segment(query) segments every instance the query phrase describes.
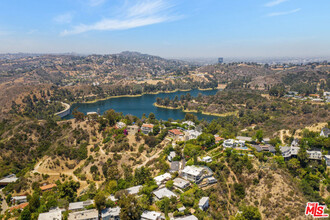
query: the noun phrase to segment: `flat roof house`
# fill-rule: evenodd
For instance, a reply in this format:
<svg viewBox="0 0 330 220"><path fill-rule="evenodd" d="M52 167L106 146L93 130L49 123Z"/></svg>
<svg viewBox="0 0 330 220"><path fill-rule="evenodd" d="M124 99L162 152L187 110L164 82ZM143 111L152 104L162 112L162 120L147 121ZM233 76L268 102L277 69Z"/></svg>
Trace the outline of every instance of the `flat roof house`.
<svg viewBox="0 0 330 220"><path fill-rule="evenodd" d="M15 196L11 198L11 199L14 204L19 204L28 202L27 201L27 196Z"/></svg>
<svg viewBox="0 0 330 220"><path fill-rule="evenodd" d="M83 201L79 202L69 203L69 205L68 210L71 211L79 211L85 209L86 207L94 204L94 201L92 200L86 200L88 201Z"/></svg>
<svg viewBox="0 0 330 220"><path fill-rule="evenodd" d="M175 218L175 220L198 220L198 218L197 217L193 215L188 215L190 216L187 216Z"/></svg>
<svg viewBox="0 0 330 220"><path fill-rule="evenodd" d="M98 211L95 209L90 209L92 210L87 210L76 212L69 213L68 220L98 220Z"/></svg>
<svg viewBox="0 0 330 220"><path fill-rule="evenodd" d="M161 175L160 175L154 178L154 179L156 182L156 183L158 186L167 181L171 179L172 177L170 173L166 173Z"/></svg>
<svg viewBox="0 0 330 220"><path fill-rule="evenodd" d="M126 128L129 135L134 135L139 132L140 127L136 125L129 125L131 126L127 126L127 128Z"/></svg>
<svg viewBox="0 0 330 220"><path fill-rule="evenodd" d="M154 125L152 124L144 124L141 126L141 130L143 134L147 135L151 132L153 132L153 129Z"/></svg>
<svg viewBox="0 0 330 220"><path fill-rule="evenodd" d="M205 156L207 157L204 157L200 160L202 161L208 163L212 162L212 158L209 156Z"/></svg>
<svg viewBox="0 0 330 220"><path fill-rule="evenodd" d="M175 194L171 191L169 190L165 187L154 191L153 192L153 193L158 200L160 200L165 197L171 198L172 197L177 197L176 194Z"/></svg>
<svg viewBox="0 0 330 220"><path fill-rule="evenodd" d="M9 183L13 183L17 181L18 179L15 174L11 174L5 177L0 180L0 186L8 185Z"/></svg>
<svg viewBox="0 0 330 220"><path fill-rule="evenodd" d="M55 209L57 210L52 210L48 212L44 213L40 213L38 219L39 220L62 220L62 211L59 209Z"/></svg>
<svg viewBox="0 0 330 220"><path fill-rule="evenodd" d="M170 170L171 174L173 172L177 172L181 169L180 168L181 165L179 161L172 161L170 166Z"/></svg>
<svg viewBox="0 0 330 220"><path fill-rule="evenodd" d="M144 211L141 216L141 220L160 220L165 218L162 218L162 214L160 212L152 211Z"/></svg>
<svg viewBox="0 0 330 220"><path fill-rule="evenodd" d="M197 139L199 135L200 136L202 134L201 132L194 130L187 130L185 133L184 140L185 138L185 142L186 141L194 139Z"/></svg>
<svg viewBox="0 0 330 220"><path fill-rule="evenodd" d="M240 141L248 142L252 142L253 141L251 137L239 136L237 136L236 139Z"/></svg>
<svg viewBox="0 0 330 220"><path fill-rule="evenodd" d="M234 146L234 142L236 142L232 139L228 139L223 142L223 146L226 148L233 148Z"/></svg>
<svg viewBox="0 0 330 220"><path fill-rule="evenodd" d="M140 189L142 188L142 185L138 185L138 186L131 187L126 189L129 194L134 195L138 194Z"/></svg>
<svg viewBox="0 0 330 220"><path fill-rule="evenodd" d="M202 179L203 173L205 169L203 167L193 166L186 166L181 172L181 176L186 179L190 181L196 182L196 183L200 181Z"/></svg>
<svg viewBox="0 0 330 220"><path fill-rule="evenodd" d="M190 182L184 179L178 177L173 180L173 185L178 188L183 189L184 189L190 186Z"/></svg>
<svg viewBox="0 0 330 220"><path fill-rule="evenodd" d="M107 208L102 210L101 213L102 220L120 220L120 209L122 208L118 207L113 207L115 208Z"/></svg>
<svg viewBox="0 0 330 220"><path fill-rule="evenodd" d="M199 202L199 208L205 211L209 206L209 197L202 197Z"/></svg>
<svg viewBox="0 0 330 220"><path fill-rule="evenodd" d="M330 166L330 155L324 155L324 158L326 162L327 167L328 166Z"/></svg>
<svg viewBox="0 0 330 220"><path fill-rule="evenodd" d="M319 150L314 150L308 151L307 149L306 153L308 154L308 158L310 159L317 160L322 160L322 158L323 156L321 151Z"/></svg>

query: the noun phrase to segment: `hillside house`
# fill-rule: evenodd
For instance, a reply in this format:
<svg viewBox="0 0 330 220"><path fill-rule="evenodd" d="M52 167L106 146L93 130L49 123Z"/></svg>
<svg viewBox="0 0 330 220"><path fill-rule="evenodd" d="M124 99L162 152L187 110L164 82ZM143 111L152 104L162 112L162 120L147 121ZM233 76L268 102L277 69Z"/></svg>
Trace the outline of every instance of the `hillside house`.
<svg viewBox="0 0 330 220"><path fill-rule="evenodd" d="M168 190L165 186L164 188L158 189L154 191L153 192L154 196L155 194L156 200L160 200L164 198L165 197L169 198L173 197L177 197L176 194L175 195L172 191Z"/></svg>
<svg viewBox="0 0 330 220"><path fill-rule="evenodd" d="M92 209L90 210L86 210L77 212L73 212L69 213L68 220L98 220L98 211L96 209Z"/></svg>
<svg viewBox="0 0 330 220"><path fill-rule="evenodd" d="M141 126L141 130L143 134L147 135L151 132L153 132L153 129L154 125L152 124L144 124Z"/></svg>
<svg viewBox="0 0 330 220"><path fill-rule="evenodd" d="M141 220L161 220L166 218L163 218L161 213L160 212L152 211L144 211L141 216Z"/></svg>
<svg viewBox="0 0 330 220"><path fill-rule="evenodd" d="M18 179L15 174L11 174L5 177L0 180L0 186L4 186L10 184L8 183L13 183L17 181Z"/></svg>
<svg viewBox="0 0 330 220"><path fill-rule="evenodd" d="M169 162L170 161L171 162L176 155L176 152L175 151L171 151L168 156L167 158Z"/></svg>
<svg viewBox="0 0 330 220"><path fill-rule="evenodd" d="M140 127L136 125L130 125L129 127L128 125L126 129L129 135L134 135L139 132Z"/></svg>
<svg viewBox="0 0 330 220"><path fill-rule="evenodd" d="M40 213L38 217L38 220L62 220L62 210L58 209L54 209L56 210L51 210L48 212L44 213Z"/></svg>
<svg viewBox="0 0 330 220"><path fill-rule="evenodd" d="M115 208L107 208L102 210L101 213L102 220L120 220L120 209L122 208L118 207L113 207Z"/></svg>
<svg viewBox="0 0 330 220"><path fill-rule="evenodd" d="M184 189L190 186L190 182L181 178L178 177L173 180L173 185L178 188L180 189Z"/></svg>
<svg viewBox="0 0 330 220"><path fill-rule="evenodd" d="M160 175L154 178L155 181L158 186L164 183L172 178L172 177L170 173L166 173L161 175Z"/></svg>
<svg viewBox="0 0 330 220"><path fill-rule="evenodd" d="M181 177L187 180L192 181L198 184L200 182L204 179L203 178L211 177L213 174L213 173L208 167L200 166L186 166L181 172Z"/></svg>
<svg viewBox="0 0 330 220"><path fill-rule="evenodd" d="M41 191L46 192L44 191L49 191L58 187L57 186L56 184L47 184L49 185L44 185L40 187Z"/></svg>
<svg viewBox="0 0 330 220"><path fill-rule="evenodd" d="M70 203L69 204L68 210L71 211L79 211L83 210L87 207L94 204L94 201L92 200L87 200L85 201Z"/></svg>
<svg viewBox="0 0 330 220"><path fill-rule="evenodd" d="M321 151L319 150L314 150L308 151L307 149L306 153L308 154L308 158L314 160L322 160L322 158L323 156Z"/></svg>
<svg viewBox="0 0 330 220"><path fill-rule="evenodd" d="M183 140L183 138L184 134L178 129L171 129L173 130L169 130L168 133L169 137L172 138L174 139L172 140Z"/></svg>
<svg viewBox="0 0 330 220"><path fill-rule="evenodd" d="M199 202L199 208L204 211L207 209L208 209L209 205L209 197L202 197Z"/></svg>
<svg viewBox="0 0 330 220"><path fill-rule="evenodd" d="M199 135L200 136L202 134L201 132L194 130L187 130L185 133L184 140L185 138L185 142L186 141L194 139L197 139Z"/></svg>
<svg viewBox="0 0 330 220"><path fill-rule="evenodd" d="M330 131L330 129L326 127L324 127L321 131L320 136L325 137L329 137Z"/></svg>
<svg viewBox="0 0 330 220"><path fill-rule="evenodd" d="M117 122L116 124L116 128L121 129L127 126L126 125L124 122Z"/></svg>

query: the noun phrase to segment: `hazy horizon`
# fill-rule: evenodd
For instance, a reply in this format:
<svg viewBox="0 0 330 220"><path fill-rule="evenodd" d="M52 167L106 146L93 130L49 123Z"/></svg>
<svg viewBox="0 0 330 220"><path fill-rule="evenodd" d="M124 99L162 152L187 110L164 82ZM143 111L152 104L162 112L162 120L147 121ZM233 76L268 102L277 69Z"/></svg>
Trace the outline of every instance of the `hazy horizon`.
<svg viewBox="0 0 330 220"><path fill-rule="evenodd" d="M263 0L245 1L207 0L203 1L191 0L174 1L170 0L124 0L61 0L54 2L37 0L32 2L14 0L0 2L0 53L67 53L71 51L80 54L112 54L124 51L136 51L168 58L188 58L235 57L239 58L260 57L330 57L330 30L326 28L330 15L328 11L330 1L321 0L316 3L306 0Z"/></svg>

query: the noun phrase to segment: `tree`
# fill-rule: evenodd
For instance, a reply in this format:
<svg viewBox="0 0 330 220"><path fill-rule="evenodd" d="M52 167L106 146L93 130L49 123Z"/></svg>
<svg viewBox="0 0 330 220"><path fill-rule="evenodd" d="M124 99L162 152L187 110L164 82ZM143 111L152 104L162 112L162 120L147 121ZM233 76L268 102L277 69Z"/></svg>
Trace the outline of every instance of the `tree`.
<svg viewBox="0 0 330 220"><path fill-rule="evenodd" d="M62 184L59 187L59 197L65 199L70 202L74 201L74 200L77 196L77 191L80 186L80 183L72 180L70 181L66 181Z"/></svg>
<svg viewBox="0 0 330 220"><path fill-rule="evenodd" d="M83 121L85 118L85 114L81 112L78 111L77 108L75 108L72 113L76 121Z"/></svg>
<svg viewBox="0 0 330 220"><path fill-rule="evenodd" d="M263 139L263 131L262 130L258 130L255 135L255 139L259 142L261 142Z"/></svg>
<svg viewBox="0 0 330 220"><path fill-rule="evenodd" d="M141 215L142 213L142 209L137 200L133 195L124 195L119 199L118 204L121 208L120 213L120 219L131 220L140 220Z"/></svg>
<svg viewBox="0 0 330 220"><path fill-rule="evenodd" d="M100 213L102 209L104 209L106 205L106 198L103 192L99 192L99 194L98 192L94 198L94 202L96 207L99 212Z"/></svg>
<svg viewBox="0 0 330 220"><path fill-rule="evenodd" d="M20 219L23 220L30 220L31 218L31 214L30 210L26 207L26 209L25 207L21 214Z"/></svg>
<svg viewBox="0 0 330 220"><path fill-rule="evenodd" d="M171 190L172 188L173 190L174 181L172 180L168 180L170 181L167 181L165 185L166 187L167 188Z"/></svg>
<svg viewBox="0 0 330 220"><path fill-rule="evenodd" d="M29 202L29 208L31 213L32 211L32 213L36 211L39 208L40 204L40 197L38 193L36 192L34 192Z"/></svg>
<svg viewBox="0 0 330 220"><path fill-rule="evenodd" d="M257 207L250 206L246 206L242 208L242 212L237 218L236 216L236 220L262 220L261 215Z"/></svg>
<svg viewBox="0 0 330 220"><path fill-rule="evenodd" d="M160 130L160 127L157 123L153 128L153 135L155 135L155 136L159 134Z"/></svg>

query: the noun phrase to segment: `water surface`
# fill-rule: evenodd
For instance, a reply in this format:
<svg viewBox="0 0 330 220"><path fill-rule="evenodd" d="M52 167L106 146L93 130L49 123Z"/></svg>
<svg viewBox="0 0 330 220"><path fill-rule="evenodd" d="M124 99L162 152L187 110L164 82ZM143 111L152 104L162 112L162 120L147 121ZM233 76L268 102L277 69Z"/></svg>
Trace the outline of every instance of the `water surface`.
<svg viewBox="0 0 330 220"><path fill-rule="evenodd" d="M141 118L144 112L148 116L152 112L154 113L157 119L167 120L171 118L175 120L182 119L184 118L186 113L180 110L176 109L170 109L158 108L153 105L156 101L157 97L163 98L168 97L173 100L176 95L180 98L181 95L185 95L188 93L195 97L200 93L203 95L212 95L216 94L220 90L206 90L204 91L195 89L197 90L185 91L179 91L172 93L147 94L142 96L136 97L125 97L113 98L92 103L81 103L73 104L71 110L77 107L79 111L84 113L91 112L98 112L101 114L110 109L113 109L117 112L121 112L125 115L130 114ZM198 113L194 113L200 120L203 119L210 121L217 118L216 116L211 116ZM63 119L69 119L73 118L72 113Z"/></svg>

